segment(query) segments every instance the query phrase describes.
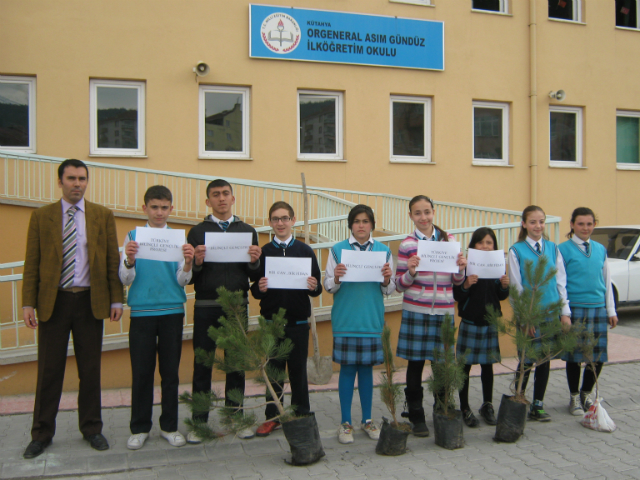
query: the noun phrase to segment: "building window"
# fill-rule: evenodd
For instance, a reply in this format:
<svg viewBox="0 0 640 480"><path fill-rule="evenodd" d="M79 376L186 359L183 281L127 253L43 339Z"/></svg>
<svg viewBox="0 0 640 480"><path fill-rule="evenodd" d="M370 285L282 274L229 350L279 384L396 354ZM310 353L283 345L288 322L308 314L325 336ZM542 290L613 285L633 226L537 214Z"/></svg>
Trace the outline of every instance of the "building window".
<svg viewBox="0 0 640 480"><path fill-rule="evenodd" d="M569 166L578 167L582 166L582 109L574 107L566 107L554 106L550 108L550 164L553 166Z"/></svg>
<svg viewBox="0 0 640 480"><path fill-rule="evenodd" d="M509 105L504 103L478 102L473 102L473 164L482 165L509 165Z"/></svg>
<svg viewBox="0 0 640 480"><path fill-rule="evenodd" d="M299 129L298 144L298 158L302 160L343 160L343 134L342 127L343 105L343 94L338 92L324 92L298 91L298 125Z"/></svg>
<svg viewBox="0 0 640 480"><path fill-rule="evenodd" d="M26 77L0 76L0 150L27 153L36 153L36 78Z"/></svg>
<svg viewBox="0 0 640 480"><path fill-rule="evenodd" d="M392 96L390 108L390 143L391 147L390 158L392 162L406 162L425 163L431 161L431 98Z"/></svg>
<svg viewBox="0 0 640 480"><path fill-rule="evenodd" d="M472 9L475 10L490 11L502 13L507 13L508 9L507 0L472 0Z"/></svg>
<svg viewBox="0 0 640 480"><path fill-rule="evenodd" d="M638 29L639 22L638 19L638 0L615 0L616 16L616 26L626 28Z"/></svg>
<svg viewBox="0 0 640 480"><path fill-rule="evenodd" d="M581 22L581 15L580 0L548 0L548 12L549 18L577 22Z"/></svg>
<svg viewBox="0 0 640 480"><path fill-rule="evenodd" d="M90 106L91 110L90 123L90 154L105 156L145 156L145 82L116 81L104 80L90 80ZM117 141L115 137L121 135L123 140Z"/></svg>
<svg viewBox="0 0 640 480"><path fill-rule="evenodd" d="M640 112L622 111L618 111L616 119L616 155L618 168L635 169L640 169Z"/></svg>
<svg viewBox="0 0 640 480"><path fill-rule="evenodd" d="M243 87L225 87L200 85L199 135L199 153L201 158L250 159L249 144L249 111L250 89ZM206 137L214 137L218 140L214 142L206 142Z"/></svg>

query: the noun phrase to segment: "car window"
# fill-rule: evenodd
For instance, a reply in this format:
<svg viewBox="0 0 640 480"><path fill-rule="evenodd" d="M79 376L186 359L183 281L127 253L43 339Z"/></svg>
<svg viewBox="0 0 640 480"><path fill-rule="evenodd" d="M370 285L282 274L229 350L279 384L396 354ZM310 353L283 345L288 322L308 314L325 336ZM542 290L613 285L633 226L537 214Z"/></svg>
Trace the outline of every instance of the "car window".
<svg viewBox="0 0 640 480"><path fill-rule="evenodd" d="M607 250L607 256L610 258L623 259L627 259L631 253L638 239L639 230L616 228L596 228L593 232L591 239L603 245Z"/></svg>

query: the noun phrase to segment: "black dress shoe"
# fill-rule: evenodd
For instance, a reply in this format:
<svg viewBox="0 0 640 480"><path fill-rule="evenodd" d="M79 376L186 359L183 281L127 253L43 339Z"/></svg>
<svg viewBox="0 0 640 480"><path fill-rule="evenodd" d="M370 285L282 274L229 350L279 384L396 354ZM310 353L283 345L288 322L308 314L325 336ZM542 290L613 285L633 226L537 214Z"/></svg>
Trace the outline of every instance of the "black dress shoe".
<svg viewBox="0 0 640 480"><path fill-rule="evenodd" d="M22 456L26 459L34 458L40 455L44 452L45 448L51 444L51 440L50 439L46 441L31 441L25 450Z"/></svg>
<svg viewBox="0 0 640 480"><path fill-rule="evenodd" d="M108 442L104 436L100 433L96 434L88 435L84 435L84 439L88 441L93 449L100 451L108 450L109 446Z"/></svg>

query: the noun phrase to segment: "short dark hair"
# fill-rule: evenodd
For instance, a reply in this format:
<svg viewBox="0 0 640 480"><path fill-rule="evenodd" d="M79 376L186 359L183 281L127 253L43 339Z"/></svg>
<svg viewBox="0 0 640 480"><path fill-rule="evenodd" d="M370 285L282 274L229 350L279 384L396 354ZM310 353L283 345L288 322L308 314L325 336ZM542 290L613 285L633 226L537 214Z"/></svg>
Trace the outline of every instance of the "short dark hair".
<svg viewBox="0 0 640 480"><path fill-rule="evenodd" d="M270 207L269 212L269 219L271 219L271 216L274 211L280 209L284 209L288 211L289 215L293 218L295 215L294 211L290 204L287 203L283 201L277 201Z"/></svg>
<svg viewBox="0 0 640 480"><path fill-rule="evenodd" d="M172 194L170 190L166 186L160 185L155 185L148 188L144 196L144 202L146 206L152 200L168 200L172 203Z"/></svg>
<svg viewBox="0 0 640 480"><path fill-rule="evenodd" d="M230 183L223 179L216 179L212 181L207 185L206 194L207 198L209 198L210 189L224 187L228 186L231 190L232 194L233 194L233 188Z"/></svg>
<svg viewBox="0 0 640 480"><path fill-rule="evenodd" d="M351 209L348 215L348 228L351 230L356 217L361 213L365 213L368 217L373 226L372 231L375 230L375 219L373 210L367 205L360 204L355 206Z"/></svg>
<svg viewBox="0 0 640 480"><path fill-rule="evenodd" d="M79 168L84 168L87 173L87 180L89 176L88 168L85 163L77 159L66 159L59 165L58 170L58 176L59 180L62 180L64 174L64 170L69 166Z"/></svg>
<svg viewBox="0 0 640 480"><path fill-rule="evenodd" d="M486 227L482 227L475 230L470 241L468 248L476 249L475 245L482 240L488 235L491 237L494 243L494 250L498 250L497 239L495 233L492 228Z"/></svg>

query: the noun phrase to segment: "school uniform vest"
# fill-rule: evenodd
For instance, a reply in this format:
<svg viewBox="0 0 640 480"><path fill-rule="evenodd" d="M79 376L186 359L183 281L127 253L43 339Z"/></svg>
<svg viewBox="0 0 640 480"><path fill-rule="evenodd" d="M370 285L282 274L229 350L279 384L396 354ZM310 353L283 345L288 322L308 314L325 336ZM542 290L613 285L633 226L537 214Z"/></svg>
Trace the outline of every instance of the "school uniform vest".
<svg viewBox="0 0 640 480"><path fill-rule="evenodd" d="M558 246L563 258L567 275L567 296L572 307L591 308L605 307L606 287L602 272L606 258L606 249L599 243L592 240L589 244L589 255L573 241L569 240Z"/></svg>
<svg viewBox="0 0 640 480"><path fill-rule="evenodd" d="M544 240L540 240L542 253L538 254L526 241L517 242L511 248L515 253L519 263L523 288L532 288L525 277L525 262L528 260L532 261L534 269L540 257L544 255L548 259L545 276L550 269L556 267L557 255L557 246L552 242ZM557 290L557 282L554 275L549 282L543 288L543 295L541 301L542 305L548 305L561 299Z"/></svg>
<svg viewBox="0 0 640 480"><path fill-rule="evenodd" d="M344 282L340 284L340 288L334 295L334 302L331 313L331 319L334 337L379 337L382 333L384 322L384 309L383 296L380 282ZM337 263L341 263L342 250L353 250L348 239L333 246L332 253ZM388 261L391 255L387 246L375 241L369 251L379 251L386 252Z"/></svg>
<svg viewBox="0 0 640 480"><path fill-rule="evenodd" d="M155 316L184 313L184 304L186 300L186 294L184 288L178 284L176 274L178 267L178 262L165 262L142 259L136 259L135 265L136 275L129 289L127 303L131 309L131 317ZM130 240L135 241L136 229L128 233Z"/></svg>

